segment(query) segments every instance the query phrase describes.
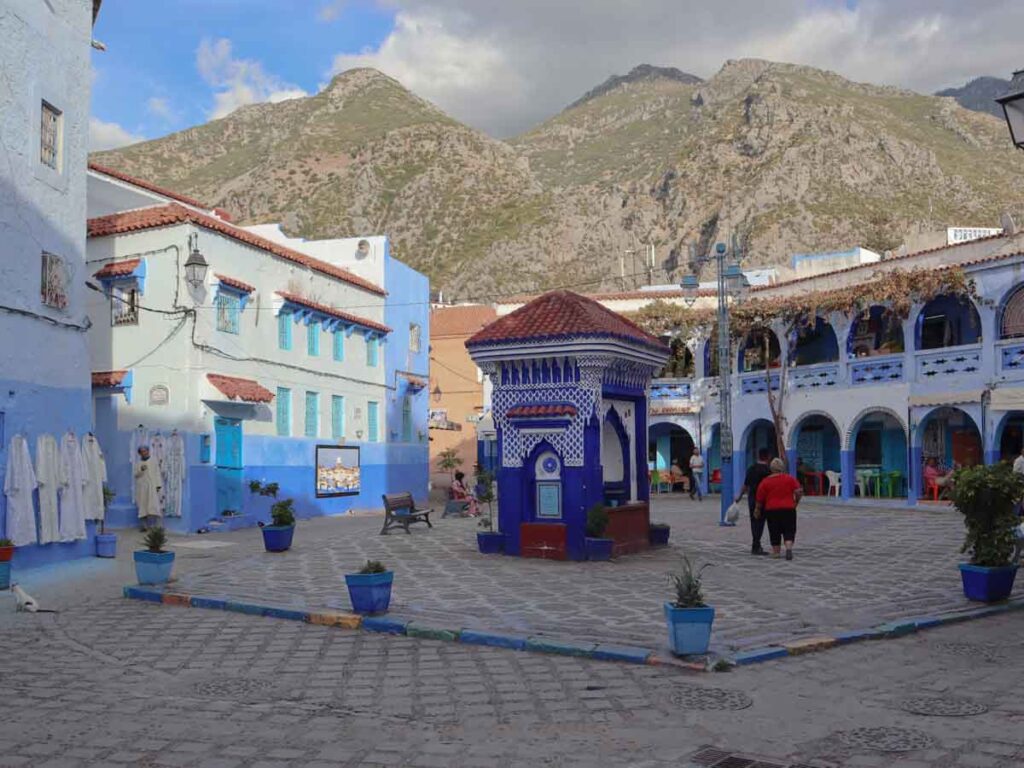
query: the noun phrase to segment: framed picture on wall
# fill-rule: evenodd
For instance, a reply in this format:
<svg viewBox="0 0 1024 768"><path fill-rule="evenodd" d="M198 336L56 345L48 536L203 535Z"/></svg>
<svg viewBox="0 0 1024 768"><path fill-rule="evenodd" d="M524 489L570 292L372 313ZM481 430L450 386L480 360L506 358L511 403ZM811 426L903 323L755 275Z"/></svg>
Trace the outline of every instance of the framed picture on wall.
<svg viewBox="0 0 1024 768"><path fill-rule="evenodd" d="M353 495L359 494L361 487L360 448L355 446L318 445L315 449L315 494L317 498Z"/></svg>

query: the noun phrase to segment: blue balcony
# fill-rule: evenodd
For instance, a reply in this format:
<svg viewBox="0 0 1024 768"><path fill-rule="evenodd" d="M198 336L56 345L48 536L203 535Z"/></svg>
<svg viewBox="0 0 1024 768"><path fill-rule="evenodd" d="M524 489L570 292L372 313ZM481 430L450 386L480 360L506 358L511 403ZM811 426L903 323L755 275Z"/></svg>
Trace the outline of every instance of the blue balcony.
<svg viewBox="0 0 1024 768"><path fill-rule="evenodd" d="M768 392L769 375L762 371L741 374L740 379L741 391L741 395L762 394ZM770 375L771 391L777 391L780 386L780 374L773 371Z"/></svg>
<svg viewBox="0 0 1024 768"><path fill-rule="evenodd" d="M941 376L978 374L981 369L981 360L982 348L980 344L972 344L955 347L950 347L935 351L921 352L916 353L917 381L929 381Z"/></svg>
<svg viewBox="0 0 1024 768"><path fill-rule="evenodd" d="M1024 340L1019 342L1007 344L999 347L999 352L1000 370L1005 374L1020 376L1024 376Z"/></svg>
<svg viewBox="0 0 1024 768"><path fill-rule="evenodd" d="M904 380L904 357L901 353L893 355L880 355L859 359L850 363L850 371L851 385L856 386L899 382Z"/></svg>
<svg viewBox="0 0 1024 768"><path fill-rule="evenodd" d="M814 365L798 366L789 369L789 380L791 388L795 390L807 390L811 391L828 389L836 387L839 382L839 367L837 363L823 363Z"/></svg>

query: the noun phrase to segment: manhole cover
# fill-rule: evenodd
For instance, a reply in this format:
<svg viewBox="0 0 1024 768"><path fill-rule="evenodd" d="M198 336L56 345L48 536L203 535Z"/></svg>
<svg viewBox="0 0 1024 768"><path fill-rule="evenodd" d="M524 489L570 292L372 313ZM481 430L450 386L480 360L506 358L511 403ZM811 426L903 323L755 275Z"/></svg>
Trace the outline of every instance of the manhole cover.
<svg viewBox="0 0 1024 768"><path fill-rule="evenodd" d="M971 716L983 714L989 710L985 704L964 699L948 697L913 697L902 701L899 706L904 711L915 714L928 716L947 717Z"/></svg>
<svg viewBox="0 0 1024 768"><path fill-rule="evenodd" d="M193 688L196 693L203 696L218 697L241 697L262 693L273 687L271 682L263 679L242 677L220 680L202 681Z"/></svg>
<svg viewBox="0 0 1024 768"><path fill-rule="evenodd" d="M905 752L929 747L935 742L928 734L918 730L895 727L865 727L837 733L836 735L841 742L850 747L868 749L885 752Z"/></svg>
<svg viewBox="0 0 1024 768"><path fill-rule="evenodd" d="M752 706L752 700L741 692L718 688L695 686L679 687L672 693L671 698L672 703L685 709L704 710L741 710Z"/></svg>

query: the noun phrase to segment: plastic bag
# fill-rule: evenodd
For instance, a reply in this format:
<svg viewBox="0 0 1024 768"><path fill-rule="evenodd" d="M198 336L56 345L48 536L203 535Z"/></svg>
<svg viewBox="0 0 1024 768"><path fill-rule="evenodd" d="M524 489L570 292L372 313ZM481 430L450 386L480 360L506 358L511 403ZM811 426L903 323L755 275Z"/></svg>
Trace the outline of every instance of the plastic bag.
<svg viewBox="0 0 1024 768"><path fill-rule="evenodd" d="M736 523L740 516L742 511L739 502L735 502L727 509L726 516L726 521L729 523Z"/></svg>

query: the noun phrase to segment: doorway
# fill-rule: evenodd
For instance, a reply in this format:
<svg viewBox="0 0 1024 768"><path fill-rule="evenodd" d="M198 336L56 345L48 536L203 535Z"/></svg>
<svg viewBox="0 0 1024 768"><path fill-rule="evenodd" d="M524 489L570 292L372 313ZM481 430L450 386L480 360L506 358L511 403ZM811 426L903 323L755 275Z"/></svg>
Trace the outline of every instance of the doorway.
<svg viewBox="0 0 1024 768"><path fill-rule="evenodd" d="M217 513L221 514L229 510L241 514L243 500L242 471L242 420L220 417L216 417L214 421L216 446L216 489Z"/></svg>

